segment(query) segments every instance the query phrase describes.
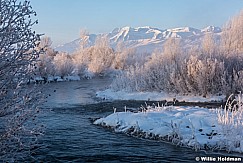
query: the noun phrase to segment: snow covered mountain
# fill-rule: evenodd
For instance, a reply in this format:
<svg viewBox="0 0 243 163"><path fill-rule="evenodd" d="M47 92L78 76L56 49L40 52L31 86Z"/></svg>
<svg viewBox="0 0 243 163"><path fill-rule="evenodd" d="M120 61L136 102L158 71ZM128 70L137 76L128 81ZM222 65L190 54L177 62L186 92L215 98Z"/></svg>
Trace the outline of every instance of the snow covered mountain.
<svg viewBox="0 0 243 163"><path fill-rule="evenodd" d="M63 52L72 53L78 50L79 47L82 40L81 39L77 39L73 41L62 45L60 45L54 48L55 50ZM94 45L97 35L93 34L91 34L87 37L89 37L88 40L88 45L90 45L90 46Z"/></svg>
<svg viewBox="0 0 243 163"><path fill-rule="evenodd" d="M218 33L222 32L221 28L219 27L209 26L201 30L201 32L209 32Z"/></svg>
<svg viewBox="0 0 243 163"><path fill-rule="evenodd" d="M93 34L90 34L88 39L88 43L90 46L94 45L96 37L100 35L106 35L110 42L110 44L115 50L118 43L121 42L127 47L134 48L138 51L143 52L151 52L155 49L161 49L163 44L165 40L172 37L175 38L181 38L181 40L187 44L193 44L199 41L205 34L205 33L210 32L217 34L221 33L221 28L212 26L209 26L205 28L200 30L195 28L189 27L185 27L169 29L162 30L160 29L147 26L143 27L139 27L135 28L130 27L116 28L111 32L107 34L101 34L97 35ZM71 53L77 50L82 40L81 39L77 39L73 41L57 47L56 46L55 50L60 51Z"/></svg>

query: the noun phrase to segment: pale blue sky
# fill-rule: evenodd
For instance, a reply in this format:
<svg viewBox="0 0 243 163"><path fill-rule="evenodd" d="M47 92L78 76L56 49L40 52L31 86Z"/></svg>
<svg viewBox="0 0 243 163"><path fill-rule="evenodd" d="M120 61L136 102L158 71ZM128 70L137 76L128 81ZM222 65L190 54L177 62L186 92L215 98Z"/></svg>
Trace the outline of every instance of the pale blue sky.
<svg viewBox="0 0 243 163"><path fill-rule="evenodd" d="M212 25L221 27L231 17L238 13L243 7L243 0L30 0L34 10L37 11L37 17L40 23L33 28L39 33L43 33L51 37L54 46L68 42L78 38L81 29L86 29L91 33L100 33L109 32L117 27L132 26L130 27L149 26L156 27L162 29L189 26L201 29L207 26Z"/></svg>

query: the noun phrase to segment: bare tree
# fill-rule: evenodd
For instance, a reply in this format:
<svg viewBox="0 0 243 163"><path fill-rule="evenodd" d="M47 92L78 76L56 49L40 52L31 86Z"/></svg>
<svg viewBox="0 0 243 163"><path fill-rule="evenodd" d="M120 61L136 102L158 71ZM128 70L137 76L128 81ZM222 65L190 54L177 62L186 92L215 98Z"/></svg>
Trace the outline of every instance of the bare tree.
<svg viewBox="0 0 243 163"><path fill-rule="evenodd" d="M0 0L0 75L0 160L11 161L9 162L30 156L32 150L36 144L37 137L40 133L40 129L30 122L35 119L35 115L38 110L39 103L41 100L42 95L34 88L35 86L26 84L33 75L35 64L40 52L36 47L40 39L39 35L32 31L32 26L38 22L31 19L35 16L37 12L33 11L29 1L21 2L17 0Z"/></svg>

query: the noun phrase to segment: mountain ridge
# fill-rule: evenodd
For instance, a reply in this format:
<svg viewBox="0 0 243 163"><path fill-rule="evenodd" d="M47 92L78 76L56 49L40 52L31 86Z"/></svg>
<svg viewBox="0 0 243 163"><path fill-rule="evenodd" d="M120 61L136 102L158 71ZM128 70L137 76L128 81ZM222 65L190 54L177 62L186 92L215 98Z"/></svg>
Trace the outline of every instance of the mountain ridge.
<svg viewBox="0 0 243 163"><path fill-rule="evenodd" d="M137 27L133 28L134 27L125 26L125 27L113 29L110 33L96 34L88 34L88 46L91 46L95 44L95 39L99 36L105 36L107 37L112 48L116 49L119 42L123 42L125 46L130 48L134 48L138 51L143 52L152 52L153 50L161 48L164 42L169 38L179 38L183 41L189 43L194 43L199 41L206 33L210 32L214 34L220 34L222 31L220 27L208 26L202 29L198 29L191 27L182 27L166 29L163 30L161 29L148 26L141 27ZM82 40L83 39L79 38L71 42L55 47L55 50L70 53L72 53L79 49L78 48Z"/></svg>

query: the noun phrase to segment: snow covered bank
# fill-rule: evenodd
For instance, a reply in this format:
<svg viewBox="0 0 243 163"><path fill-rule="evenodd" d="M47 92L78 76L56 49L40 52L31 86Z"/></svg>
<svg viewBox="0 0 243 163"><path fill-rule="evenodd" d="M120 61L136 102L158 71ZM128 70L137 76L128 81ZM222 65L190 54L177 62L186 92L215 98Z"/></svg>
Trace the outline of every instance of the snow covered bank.
<svg viewBox="0 0 243 163"><path fill-rule="evenodd" d="M165 100L170 101L179 100L177 101L194 102L220 102L224 101L225 97L226 96L214 96L203 98L205 97L197 96L184 96L171 93L170 94L163 92L134 92L118 91L114 91L110 89L108 89L106 90L97 92L97 97L104 98L104 99L123 100L136 100L161 101Z"/></svg>
<svg viewBox="0 0 243 163"><path fill-rule="evenodd" d="M169 141L176 145L180 146L189 147L198 150L204 149L233 151L243 153L243 110L230 112L225 109L210 109L195 107L176 107L172 106L152 107L149 106L141 112L136 113L130 112L115 112L107 117L96 120L94 124L114 129L116 132L120 132L139 137L158 140Z"/></svg>
<svg viewBox="0 0 243 163"><path fill-rule="evenodd" d="M59 76L50 76L46 79L45 79L42 77L35 77L35 79L30 82L55 82L70 81L78 81L82 79L80 77L75 75L76 76L65 76L62 78Z"/></svg>

